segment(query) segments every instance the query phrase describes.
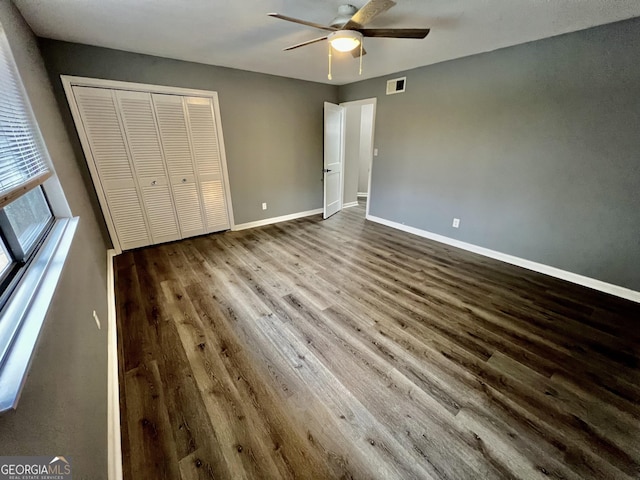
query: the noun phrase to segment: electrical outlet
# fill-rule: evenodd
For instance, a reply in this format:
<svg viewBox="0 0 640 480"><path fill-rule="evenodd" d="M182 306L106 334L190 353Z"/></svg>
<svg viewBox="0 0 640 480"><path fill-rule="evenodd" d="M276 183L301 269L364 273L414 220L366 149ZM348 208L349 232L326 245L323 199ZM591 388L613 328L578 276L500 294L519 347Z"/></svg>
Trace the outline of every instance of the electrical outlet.
<svg viewBox="0 0 640 480"><path fill-rule="evenodd" d="M97 325L97 327L100 331L101 327L101 324L97 314L95 310L93 312L93 318L94 318Z"/></svg>
<svg viewBox="0 0 640 480"><path fill-rule="evenodd" d="M267 208L267 204L268 203L264 202L262 204L262 210L266 210Z"/></svg>
<svg viewBox="0 0 640 480"><path fill-rule="evenodd" d="M452 226L455 228L459 228L460 223L460 219L454 217Z"/></svg>
<svg viewBox="0 0 640 480"><path fill-rule="evenodd" d="M378 156L378 148L374 148L373 154L374 156Z"/></svg>

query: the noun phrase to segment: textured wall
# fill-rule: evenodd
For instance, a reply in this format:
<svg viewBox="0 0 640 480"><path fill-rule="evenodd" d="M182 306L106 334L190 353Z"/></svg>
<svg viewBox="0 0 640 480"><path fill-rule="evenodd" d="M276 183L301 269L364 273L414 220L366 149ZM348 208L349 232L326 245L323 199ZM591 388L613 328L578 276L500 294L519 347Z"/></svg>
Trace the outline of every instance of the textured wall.
<svg viewBox="0 0 640 480"><path fill-rule="evenodd" d="M319 208L322 204L323 101L337 101L337 87L333 86L261 74L89 46L41 39L40 47L69 131L75 144L78 166L88 172L62 88L59 76L65 74L124 81L218 91L235 220L237 224ZM268 202L268 211L261 210L261 202Z"/></svg>
<svg viewBox="0 0 640 480"><path fill-rule="evenodd" d="M17 410L0 415L0 455L63 455L72 458L74 478L98 480L107 478L107 408L106 329L98 330L92 316L94 309L105 325L107 317L106 288L106 243L90 202L90 195L74 160L74 154L60 115L34 35L9 0L0 0L0 20L6 32L28 95L58 176L74 215L80 216L79 225L52 304L46 319L27 380Z"/></svg>
<svg viewBox="0 0 640 480"><path fill-rule="evenodd" d="M376 142L380 155L373 160L370 214L383 218L640 291L640 129L640 18L626 21L400 73L387 78L407 75L407 93L385 96L385 77L340 87L341 102L377 96ZM451 228L453 217L461 218L460 229Z"/></svg>

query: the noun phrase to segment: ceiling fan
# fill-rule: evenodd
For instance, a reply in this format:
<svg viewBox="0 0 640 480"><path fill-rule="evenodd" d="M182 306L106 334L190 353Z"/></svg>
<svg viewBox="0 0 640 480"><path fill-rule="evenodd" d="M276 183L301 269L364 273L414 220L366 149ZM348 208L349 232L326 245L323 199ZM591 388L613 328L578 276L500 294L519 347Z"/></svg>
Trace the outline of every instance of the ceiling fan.
<svg viewBox="0 0 640 480"><path fill-rule="evenodd" d="M427 28L363 28L380 14L395 6L396 2L389 0L371 0L360 9L350 4L341 5L338 9L338 14L328 26L275 13L269 13L268 15L275 18L331 32L328 35L310 40L285 48L286 51L327 40L332 48L341 52L351 52L354 57L362 57L366 52L362 46L363 37L392 38L424 39L431 30Z"/></svg>

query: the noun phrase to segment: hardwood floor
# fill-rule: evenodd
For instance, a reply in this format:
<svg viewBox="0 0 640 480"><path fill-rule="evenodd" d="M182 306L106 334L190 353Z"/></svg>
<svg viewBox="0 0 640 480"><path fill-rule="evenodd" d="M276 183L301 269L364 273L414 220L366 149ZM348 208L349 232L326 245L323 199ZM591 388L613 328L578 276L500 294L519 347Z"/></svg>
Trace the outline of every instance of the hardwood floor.
<svg viewBox="0 0 640 480"><path fill-rule="evenodd" d="M125 479L355 478L360 479L495 479L499 478L608 479L640 479L640 305L364 221L363 206L347 209L324 222L318 216L244 231L205 236L125 253L116 258L117 316L119 339L122 442Z"/></svg>

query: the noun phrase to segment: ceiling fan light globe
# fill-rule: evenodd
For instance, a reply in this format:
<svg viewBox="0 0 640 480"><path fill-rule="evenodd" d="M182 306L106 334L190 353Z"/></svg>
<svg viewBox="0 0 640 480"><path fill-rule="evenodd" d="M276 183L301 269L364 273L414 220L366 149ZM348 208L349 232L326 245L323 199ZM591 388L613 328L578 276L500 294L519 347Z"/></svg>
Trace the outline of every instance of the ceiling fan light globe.
<svg viewBox="0 0 640 480"><path fill-rule="evenodd" d="M351 30L342 30L330 34L328 37L329 42L334 49L340 52L349 52L360 46L362 39L362 35L360 32Z"/></svg>
<svg viewBox="0 0 640 480"><path fill-rule="evenodd" d="M360 43L358 40L352 39L342 38L344 39L337 39L332 41L331 44L334 49L341 52L349 52L358 47Z"/></svg>

